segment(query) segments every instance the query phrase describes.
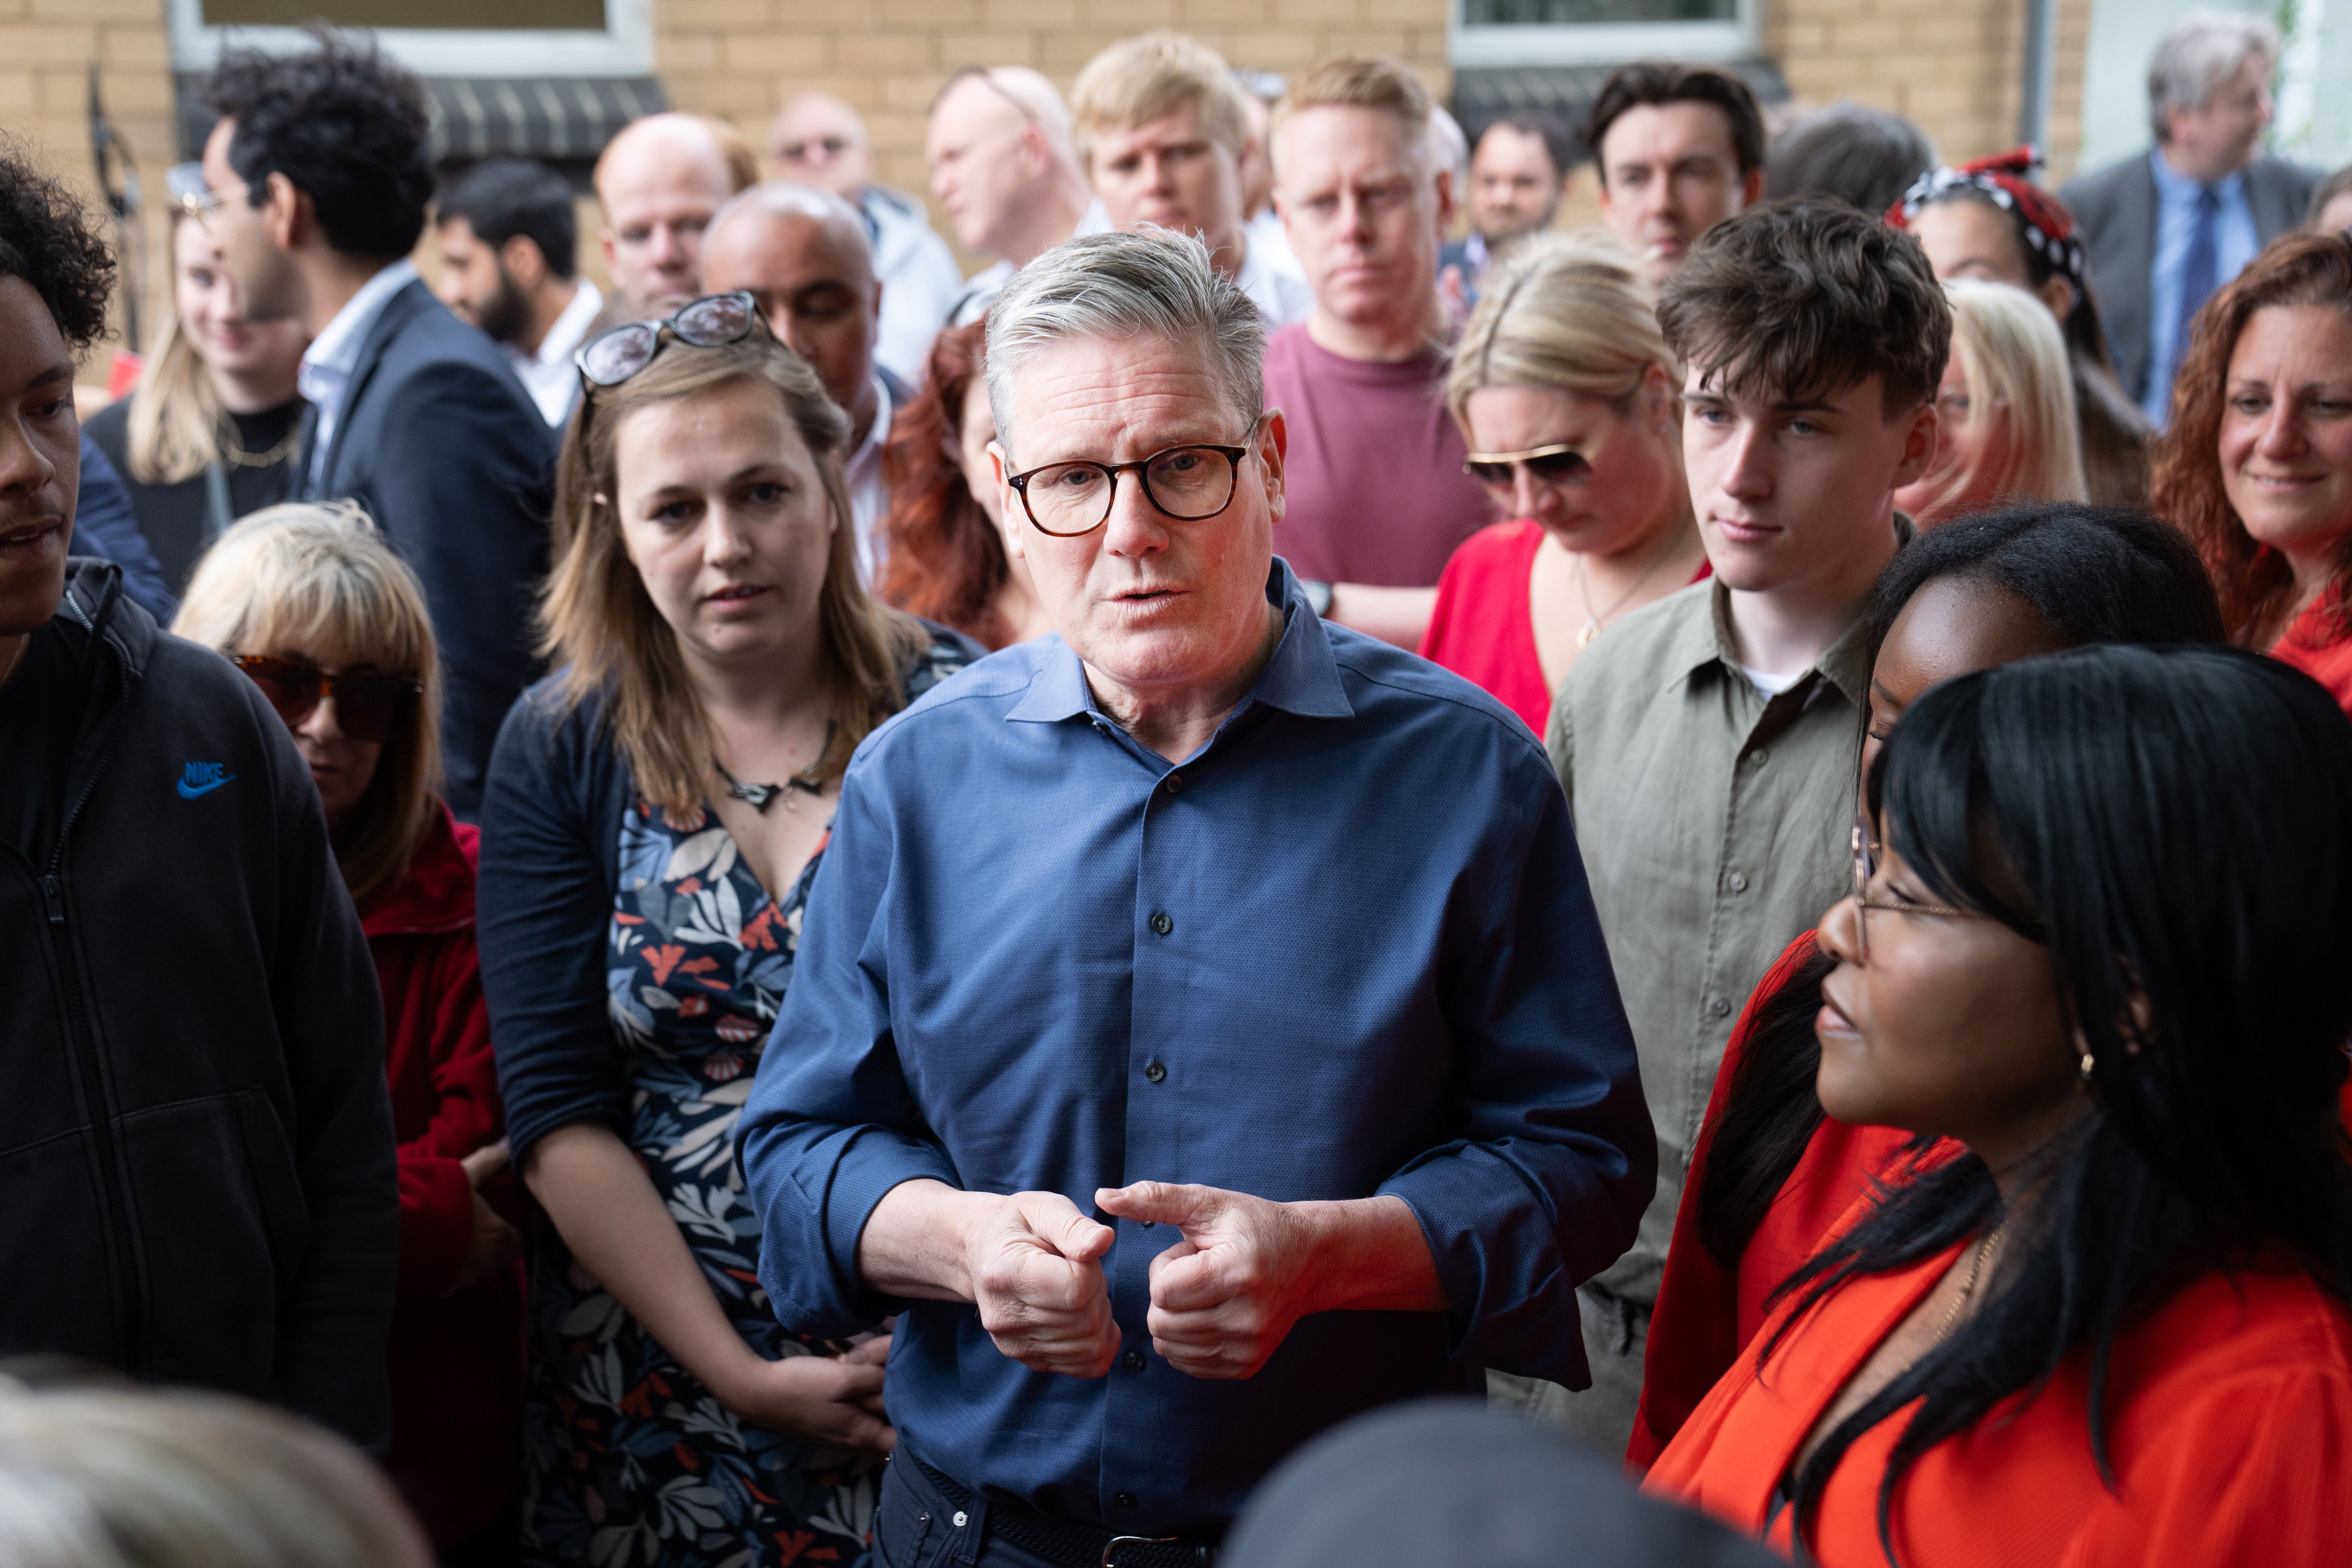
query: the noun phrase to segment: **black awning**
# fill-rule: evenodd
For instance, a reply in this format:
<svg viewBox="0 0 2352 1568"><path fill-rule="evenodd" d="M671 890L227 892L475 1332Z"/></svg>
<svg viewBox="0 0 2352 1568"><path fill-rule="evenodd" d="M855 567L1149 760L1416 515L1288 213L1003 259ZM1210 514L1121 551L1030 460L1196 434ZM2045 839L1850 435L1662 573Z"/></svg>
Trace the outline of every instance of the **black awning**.
<svg viewBox="0 0 2352 1568"><path fill-rule="evenodd" d="M1473 145L1494 121L1514 112L1547 111L1563 120L1577 139L1580 159L1592 155L1582 144L1581 132L1599 90L1617 67L1613 63L1511 68L1458 68L1454 72L1450 108ZM1721 62L1721 68L1743 79L1765 105L1787 101L1791 94L1776 61L1758 58Z"/></svg>
<svg viewBox="0 0 2352 1568"><path fill-rule="evenodd" d="M669 108L667 93L658 78L530 77L526 78L426 78L435 162L466 163L494 156L522 156L559 164L593 161L611 138L632 121ZM203 102L206 78L201 73L180 73L175 82L182 157L198 158L215 119Z"/></svg>

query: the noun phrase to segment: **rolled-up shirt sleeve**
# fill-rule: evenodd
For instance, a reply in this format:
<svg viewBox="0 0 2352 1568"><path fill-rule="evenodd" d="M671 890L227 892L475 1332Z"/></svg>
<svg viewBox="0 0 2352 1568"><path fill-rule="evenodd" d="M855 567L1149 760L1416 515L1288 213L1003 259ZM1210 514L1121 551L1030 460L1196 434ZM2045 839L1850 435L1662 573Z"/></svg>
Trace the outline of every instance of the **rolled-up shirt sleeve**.
<svg viewBox="0 0 2352 1568"><path fill-rule="evenodd" d="M887 922L881 917L894 869L893 837L878 790L861 787L861 769L854 764L844 784L831 836L808 900L792 980L741 1122L738 1151L750 1197L763 1220L760 1278L782 1322L799 1332L837 1336L867 1329L905 1304L866 1288L858 1275L857 1249L866 1224L885 1194L906 1181L928 1178L958 1186L956 1169L925 1124L900 1067L889 1027Z"/></svg>
<svg viewBox="0 0 2352 1568"><path fill-rule="evenodd" d="M1638 1075L1635 1055L1561 793L1555 787L1529 790L1524 827L1500 840L1511 852L1469 882L1442 963L1444 1009L1456 1040L1468 1123L1464 1136L1414 1158L1379 1189L1406 1201L1419 1219L1448 1299L1448 1352L1459 1359L1579 1387L1589 1384L1574 1288L1612 1263L1631 1242L1655 1185L1655 1140Z"/></svg>

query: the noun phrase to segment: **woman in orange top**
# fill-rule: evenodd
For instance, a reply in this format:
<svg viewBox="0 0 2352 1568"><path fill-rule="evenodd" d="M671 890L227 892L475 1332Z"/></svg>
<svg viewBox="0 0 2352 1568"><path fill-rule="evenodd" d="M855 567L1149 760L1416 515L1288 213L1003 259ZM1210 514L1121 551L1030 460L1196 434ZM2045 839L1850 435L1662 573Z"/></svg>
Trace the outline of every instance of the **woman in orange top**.
<svg viewBox="0 0 2352 1568"><path fill-rule="evenodd" d="M2303 668L2352 709L2352 238L2341 234L2295 234L2274 242L2200 310L2177 385L2174 420L2158 446L2149 508L2195 539L2213 574L2233 640Z"/></svg>
<svg viewBox="0 0 2352 1568"><path fill-rule="evenodd" d="M2296 1568L2341 1563L2352 1521L2352 1172L2336 1111L2351 1016L2352 727L2316 684L2281 665L2227 648L2101 647L1966 675L1927 693L1895 729L1869 775L1868 813L1856 832L1856 892L1825 916L1819 1100L1833 1118L1955 1140L1964 1151L1858 1205L1652 1468L1647 1485L1832 1567L2034 1564Z"/></svg>
<svg viewBox="0 0 2352 1568"><path fill-rule="evenodd" d="M1897 1128L1850 1125L1823 1118L1814 1085L1821 1052L1813 1032L1822 979L1833 966L1809 931L1796 940L1759 985L1728 1045L1693 1153L1646 1345L1644 1388L1627 1457L1634 1470L1646 1468L1755 1334L1774 1290L1811 1256L1833 1223L1876 1179L1890 1175L1912 1139ZM1872 675L1864 767L1906 708L1937 681L2039 654L2098 643L2221 642L2223 633L2213 590L2195 552L2176 529L2134 513L2044 502L1954 521L1918 539L1896 556L1876 584L1868 617Z"/></svg>

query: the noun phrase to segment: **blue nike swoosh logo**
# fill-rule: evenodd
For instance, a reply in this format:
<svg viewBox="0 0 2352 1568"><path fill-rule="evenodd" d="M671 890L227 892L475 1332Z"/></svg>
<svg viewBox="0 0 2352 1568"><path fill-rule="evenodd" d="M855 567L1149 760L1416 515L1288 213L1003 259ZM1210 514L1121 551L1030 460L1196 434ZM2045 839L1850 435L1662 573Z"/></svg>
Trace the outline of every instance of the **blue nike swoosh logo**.
<svg viewBox="0 0 2352 1568"><path fill-rule="evenodd" d="M218 778L202 785L193 786L184 779L178 782L175 787L180 796L184 799L193 800L204 796L234 781L233 776Z"/></svg>

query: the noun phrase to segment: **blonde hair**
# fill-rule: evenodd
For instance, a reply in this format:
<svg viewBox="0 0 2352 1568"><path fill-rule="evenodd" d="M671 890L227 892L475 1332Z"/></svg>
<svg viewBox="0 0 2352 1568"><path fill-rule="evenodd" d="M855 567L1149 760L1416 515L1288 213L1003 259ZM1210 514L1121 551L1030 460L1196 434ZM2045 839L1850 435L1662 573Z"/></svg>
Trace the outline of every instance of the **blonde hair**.
<svg viewBox="0 0 2352 1568"><path fill-rule="evenodd" d="M1391 114L1400 123L1409 157L1418 165L1428 165L1435 155L1430 134L1434 100L1417 74L1397 58L1386 55L1367 57L1337 57L1318 62L1292 82L1289 91L1272 111L1269 142L1279 147L1290 117L1307 110L1335 107L1369 109Z"/></svg>
<svg viewBox="0 0 2352 1568"><path fill-rule="evenodd" d="M0 1383L0 1561L22 1568L432 1568L428 1543L383 1475L347 1442L294 1417L226 1395L189 1392L157 1393L100 1385L33 1391Z"/></svg>
<svg viewBox="0 0 2352 1568"><path fill-rule="evenodd" d="M176 308L178 268L174 258L173 279L135 396L126 420L126 455L130 479L144 485L174 485L194 477L223 456L220 437L225 413L210 374L182 324ZM167 254L176 255L177 221Z"/></svg>
<svg viewBox="0 0 2352 1568"><path fill-rule="evenodd" d="M1474 391L1496 386L1543 388L1607 401L1622 412L1629 407L1653 366L1662 371L1669 386L1679 390L1683 374L1657 323L1653 300L1635 258L1604 230L1532 236L1482 279L1480 298L1454 351L1444 392L1448 409L1467 432L1466 404Z"/></svg>
<svg viewBox="0 0 2352 1568"><path fill-rule="evenodd" d="M751 336L710 348L667 341L646 368L615 386L589 388L566 433L558 468L551 573L540 609L541 651L567 665L559 689L565 709L601 695L608 703L604 720L643 798L683 816L702 806L713 766L710 728L671 626L659 613L624 547L617 509L616 432L628 415L645 406L690 398L742 380L772 386L816 463L834 524L818 609L824 676L832 687L834 742L818 764L821 778L839 777L856 744L901 703L905 671L926 639L919 622L868 597L857 580L853 519L839 461L848 442L848 417L827 398L813 370L755 322Z"/></svg>
<svg viewBox="0 0 2352 1568"><path fill-rule="evenodd" d="M1225 60L1213 50L1185 35L1161 29L1122 40L1102 50L1083 68L1073 86L1070 102L1078 154L1088 157L1093 135L1101 131L1128 130L1154 121L1189 103L1196 107L1203 130L1238 157L1248 138L1246 109Z"/></svg>
<svg viewBox="0 0 2352 1568"><path fill-rule="evenodd" d="M1919 509L1922 523L1935 522L1966 510L2014 498L2084 501L2087 495L2072 370L2062 330L2040 299L2010 284L1958 278L1943 285L1953 312L1953 352L1969 388L1971 420L1995 420L2000 439L1984 444L1994 467L1955 467L1933 486L1932 498Z"/></svg>
<svg viewBox="0 0 2352 1568"><path fill-rule="evenodd" d="M353 661L420 680L425 691L384 742L373 778L334 834L339 866L353 900L362 900L400 877L433 816L440 773L439 728L440 677L433 629L419 581L357 502L288 503L255 511L225 531L199 561L183 597L171 631L228 656L325 645L339 648Z"/></svg>

